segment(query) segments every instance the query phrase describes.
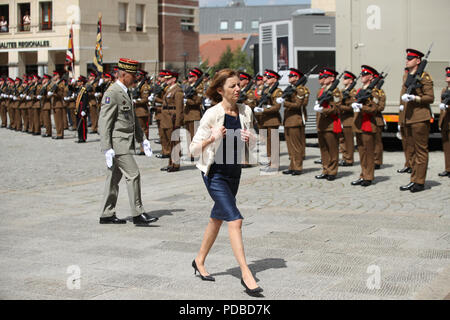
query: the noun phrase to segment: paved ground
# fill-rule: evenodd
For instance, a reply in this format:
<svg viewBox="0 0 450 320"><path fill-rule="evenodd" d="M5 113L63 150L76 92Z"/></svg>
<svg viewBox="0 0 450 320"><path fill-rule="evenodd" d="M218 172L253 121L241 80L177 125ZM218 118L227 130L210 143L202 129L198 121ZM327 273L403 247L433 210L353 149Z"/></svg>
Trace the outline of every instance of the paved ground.
<svg viewBox="0 0 450 320"><path fill-rule="evenodd" d="M143 199L146 210L161 219L150 228L139 228L130 223L118 226L98 225L98 218L105 177L105 166L97 135L89 135L89 144L79 145L74 143L74 132L66 132L66 139L58 141L0 129L0 215L0 299L249 299L240 284L240 274L229 243L225 224L207 261L207 268L216 278L216 283L207 283L194 276L191 263L199 247L212 204L196 167L187 165L178 173L164 173L159 170L168 161L154 158L136 157L141 170ZM333 182L315 180L313 176L321 172L318 165L312 162L320 157L318 148L308 147L303 175L294 177L280 174L268 176L260 175L258 168L245 169L238 194L238 205L245 219L243 230L247 259L267 299L444 299L450 292L450 179L436 176L443 168L443 152L431 151L426 191L416 194L399 192L398 187L408 182L408 176L395 173L404 164L401 151L385 152L385 166L376 172L375 184L368 188L350 186L350 182L358 177L359 166L340 168L339 178ZM117 215L123 218L129 216L127 192L122 180ZM286 146L282 141L281 169L287 168L288 160ZM152 142L153 151L158 152L161 146ZM152 126L151 135L155 137L156 130Z"/></svg>

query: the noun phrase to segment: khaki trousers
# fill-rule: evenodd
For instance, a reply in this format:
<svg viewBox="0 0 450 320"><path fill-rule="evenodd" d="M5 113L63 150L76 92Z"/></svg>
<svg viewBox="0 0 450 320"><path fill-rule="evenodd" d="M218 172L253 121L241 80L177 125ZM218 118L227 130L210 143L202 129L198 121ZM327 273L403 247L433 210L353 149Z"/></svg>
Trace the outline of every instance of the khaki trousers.
<svg viewBox="0 0 450 320"><path fill-rule="evenodd" d="M269 166L278 168L279 167L280 151L280 143L279 138L278 127L263 127L264 130L265 128L267 133L266 140L267 156L269 159ZM274 145L274 150L275 154L272 153L272 142L276 145ZM274 140L272 141L272 137Z"/></svg>
<svg viewBox="0 0 450 320"><path fill-rule="evenodd" d="M23 125L23 131L27 131L28 129L29 123L28 110L26 109L20 109L21 116Z"/></svg>
<svg viewBox="0 0 450 320"><path fill-rule="evenodd" d="M376 165L382 165L383 163L383 152L382 133L383 127L379 126L377 126L377 130L375 134L375 140L374 161Z"/></svg>
<svg viewBox="0 0 450 320"><path fill-rule="evenodd" d="M125 176L131 213L133 217L137 216L145 212L142 204L141 195L140 173L136 161L132 155L127 154L125 155L116 155L113 159L113 166L107 169L107 174L104 193L101 210L101 218L110 217L116 214L116 207L119 190L119 183L122 177Z"/></svg>
<svg viewBox="0 0 450 320"><path fill-rule="evenodd" d="M52 131L51 114L51 110L42 110L41 113L42 118L46 131L45 133L50 136L52 135Z"/></svg>
<svg viewBox="0 0 450 320"><path fill-rule="evenodd" d="M59 137L64 137L64 117L66 113L64 108L58 108L53 110L54 112L54 119L56 130L56 135Z"/></svg>
<svg viewBox="0 0 450 320"><path fill-rule="evenodd" d="M173 129L171 128L167 128L165 129L161 128L160 135L160 140L162 149L161 154L164 155L169 155L170 157L171 151L171 136Z"/></svg>
<svg viewBox="0 0 450 320"><path fill-rule="evenodd" d="M342 149L342 157L345 162L353 164L354 160L354 148L355 150L354 141L354 136L353 132L352 127L343 127L342 138L343 142L339 145Z"/></svg>
<svg viewBox="0 0 450 320"><path fill-rule="evenodd" d="M10 123L9 125L11 128L15 128L15 117L14 119L15 112L14 110L10 105L7 109L8 114Z"/></svg>
<svg viewBox="0 0 450 320"><path fill-rule="evenodd" d="M303 160L305 153L304 137L305 133L305 126L299 126L297 127L285 127L285 137L289 155L290 161L289 170L302 171L303 167Z"/></svg>
<svg viewBox="0 0 450 320"><path fill-rule="evenodd" d="M15 110L14 108L14 117L15 129L20 131L21 129L22 131L22 121L20 109L16 108Z"/></svg>
<svg viewBox="0 0 450 320"><path fill-rule="evenodd" d="M414 155L412 163L412 167L411 182L419 184L424 184L425 182L427 170L429 156L428 155L428 144L430 127L430 123L431 122L427 121L410 124L406 125L407 135L412 137L412 140L414 144Z"/></svg>
<svg viewBox="0 0 450 320"><path fill-rule="evenodd" d="M99 114L97 105L90 105L90 109L89 109L91 120L91 130L95 132L98 130L98 122Z"/></svg>
<svg viewBox="0 0 450 320"><path fill-rule="evenodd" d="M323 171L322 172L323 174L332 175L337 175L338 170L339 150L339 145L338 134L331 131L322 131L318 133L318 139L321 155Z"/></svg>
<svg viewBox="0 0 450 320"><path fill-rule="evenodd" d="M1 124L2 127L6 127L7 125L7 110L6 106L2 103L0 106L0 110Z"/></svg>
<svg viewBox="0 0 450 320"><path fill-rule="evenodd" d="M405 158L405 162L404 167L412 168L412 166L414 155L414 144L411 136L408 136L408 133L405 126L401 126L400 128L400 132L402 137L402 145L404 153Z"/></svg>
<svg viewBox="0 0 450 320"><path fill-rule="evenodd" d="M33 133L41 133L40 118L40 109L36 108L33 108L32 110L33 118L32 116L33 122Z"/></svg>
<svg viewBox="0 0 450 320"><path fill-rule="evenodd" d="M356 135L359 155L360 159L361 171L360 178L365 180L374 181L374 175L375 165L374 160L375 138L375 133L369 133L366 132L362 133L357 133Z"/></svg>
<svg viewBox="0 0 450 320"><path fill-rule="evenodd" d="M141 128L144 133L146 138L149 139L149 117L147 116L143 117L137 117L138 119L139 124Z"/></svg>
<svg viewBox="0 0 450 320"><path fill-rule="evenodd" d="M450 130L447 129L447 130L441 132L442 138L442 143L444 155L445 163L445 171L450 172Z"/></svg>

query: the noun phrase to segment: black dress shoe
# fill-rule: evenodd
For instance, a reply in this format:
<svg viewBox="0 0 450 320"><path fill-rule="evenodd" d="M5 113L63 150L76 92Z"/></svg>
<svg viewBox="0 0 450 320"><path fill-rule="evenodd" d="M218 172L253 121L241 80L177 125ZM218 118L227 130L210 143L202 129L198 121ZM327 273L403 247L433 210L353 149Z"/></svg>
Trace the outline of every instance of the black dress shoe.
<svg viewBox="0 0 450 320"><path fill-rule="evenodd" d="M241 167L244 168L250 168L253 167L249 164L242 164ZM196 159L191 158L191 162L194 162L195 160Z"/></svg>
<svg viewBox="0 0 450 320"><path fill-rule="evenodd" d="M322 160L320 159L316 160L313 162L316 164L322 164Z"/></svg>
<svg viewBox="0 0 450 320"><path fill-rule="evenodd" d="M420 184L414 183L415 184L411 187L410 192L415 193L415 192L419 192L425 190L425 188L424 184Z"/></svg>
<svg viewBox="0 0 450 320"><path fill-rule="evenodd" d="M400 190L403 191L411 190L411 189L415 183L411 182L408 184L400 187Z"/></svg>
<svg viewBox="0 0 450 320"><path fill-rule="evenodd" d="M41 134L39 133L32 133L33 136L37 136Z"/></svg>
<svg viewBox="0 0 450 320"><path fill-rule="evenodd" d="M141 155L139 156L145 155L145 152L144 151L140 151L137 155Z"/></svg>
<svg viewBox="0 0 450 320"><path fill-rule="evenodd" d="M282 173L288 175L288 174L292 174L293 172L294 171L289 169L287 170L282 171Z"/></svg>
<svg viewBox="0 0 450 320"><path fill-rule="evenodd" d="M167 172L176 172L180 170L180 168L178 167L169 167L167 170Z"/></svg>
<svg viewBox="0 0 450 320"><path fill-rule="evenodd" d="M159 153L154 156L161 159L168 158L169 158L169 155L164 155Z"/></svg>
<svg viewBox="0 0 450 320"><path fill-rule="evenodd" d="M375 164L375 168L374 166L375 170L377 170L381 169L381 165L379 164Z"/></svg>
<svg viewBox="0 0 450 320"><path fill-rule="evenodd" d="M258 286L257 288L252 289L248 288L243 279L241 277L241 283L244 287L246 292L249 296L256 297L261 297L261 292L262 294L263 290L262 288Z"/></svg>
<svg viewBox="0 0 450 320"><path fill-rule="evenodd" d="M117 215L112 215L114 216L108 217L100 218L99 223L102 224L125 224L126 222L126 220L120 219L115 216Z"/></svg>
<svg viewBox="0 0 450 320"><path fill-rule="evenodd" d="M63 137L61 136L57 136L55 137L55 136L51 138L56 140L59 139L63 139Z"/></svg>
<svg viewBox="0 0 450 320"><path fill-rule="evenodd" d="M145 213L142 213L141 215L134 217L133 218L133 223L136 225L147 225L150 223L158 221L158 218L156 217L152 217Z"/></svg>
<svg viewBox="0 0 450 320"><path fill-rule="evenodd" d="M41 137L46 138L47 137L51 137L51 135L44 133L46 134L42 134Z"/></svg>
<svg viewBox="0 0 450 320"><path fill-rule="evenodd" d="M450 172L446 171L444 171L440 173L437 175L441 177L450 176Z"/></svg>
<svg viewBox="0 0 450 320"><path fill-rule="evenodd" d="M372 183L372 181L370 180L363 180L360 185L363 187L366 187L371 185Z"/></svg>
<svg viewBox="0 0 450 320"><path fill-rule="evenodd" d="M215 281L215 278L210 275L204 276L202 275L198 269L196 264L195 259L194 259L192 263L192 267L194 268L194 275L196 275L196 272L199 272L200 278L204 281Z"/></svg>
<svg viewBox="0 0 450 320"><path fill-rule="evenodd" d="M171 167L167 166L160 169L162 171L166 171Z"/></svg>
<svg viewBox="0 0 450 320"><path fill-rule="evenodd" d="M336 179L336 175L327 175L326 179L329 181L332 181Z"/></svg>
<svg viewBox="0 0 450 320"><path fill-rule="evenodd" d="M396 171L399 173L411 173L412 171L412 169L408 167L403 167L405 168L399 169Z"/></svg>
<svg viewBox="0 0 450 320"><path fill-rule="evenodd" d="M302 172L298 170L293 170L292 172L292 176L302 175L301 174Z"/></svg>
<svg viewBox="0 0 450 320"><path fill-rule="evenodd" d="M73 141L76 143L86 143L86 140L79 140L77 141Z"/></svg>
<svg viewBox="0 0 450 320"><path fill-rule="evenodd" d="M365 181L361 178L358 179L358 180L351 182L351 185L355 186L357 185L361 185L362 181Z"/></svg>
<svg viewBox="0 0 450 320"><path fill-rule="evenodd" d="M344 167L348 167L353 166L353 163L349 163L344 161L342 164L339 164Z"/></svg>
<svg viewBox="0 0 450 320"><path fill-rule="evenodd" d="M326 179L328 175L326 174L319 174L321 175L316 175L315 178L318 179Z"/></svg>

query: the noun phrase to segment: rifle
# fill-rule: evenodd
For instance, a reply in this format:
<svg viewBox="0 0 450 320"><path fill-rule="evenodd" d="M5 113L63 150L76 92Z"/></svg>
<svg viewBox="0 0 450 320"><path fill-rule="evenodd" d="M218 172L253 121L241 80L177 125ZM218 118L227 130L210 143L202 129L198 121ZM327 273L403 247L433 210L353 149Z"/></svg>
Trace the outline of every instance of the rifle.
<svg viewBox="0 0 450 320"><path fill-rule="evenodd" d="M146 76L144 76L144 78L139 84L139 85L134 88L133 89L131 93L132 97L132 99L138 99L140 96L140 92L143 85L148 81L148 77Z"/></svg>
<svg viewBox="0 0 450 320"><path fill-rule="evenodd" d="M50 91L52 92L56 92L58 87L61 82L65 80L67 81L68 79L68 73L65 73L58 82L54 84Z"/></svg>
<svg viewBox="0 0 450 320"><path fill-rule="evenodd" d="M278 80L268 91L268 92L263 93L263 95L262 95L259 103L257 107L260 108L264 105L266 105L269 98L277 88L279 84Z"/></svg>
<svg viewBox="0 0 450 320"><path fill-rule="evenodd" d="M318 98L318 102L321 106L323 102L331 100L333 96L332 94L339 84L340 80L342 77L344 73L341 73L339 77L333 82L329 89Z"/></svg>
<svg viewBox="0 0 450 320"><path fill-rule="evenodd" d="M282 97L284 99L291 96L296 92L296 88L301 85L303 86L306 85L308 79L311 74L318 65L315 65L314 67L310 69L308 73L304 75L294 84L289 85L284 91Z"/></svg>
<svg viewBox="0 0 450 320"><path fill-rule="evenodd" d="M253 80L251 80L244 89L240 91L240 94L237 103L243 103L247 98L247 94L246 94L251 88L253 84Z"/></svg>
<svg viewBox="0 0 450 320"><path fill-rule="evenodd" d="M196 89L202 82L206 73L210 72L211 66L206 72L202 73L202 74L196 81L193 86L189 86L184 92L184 98L187 99L191 99L196 93Z"/></svg>
<svg viewBox="0 0 450 320"><path fill-rule="evenodd" d="M357 82L361 76L361 72L356 79L352 82L348 88L344 90L343 95L343 100L348 98L350 97L350 93L354 88L356 86Z"/></svg>
<svg viewBox="0 0 450 320"><path fill-rule="evenodd" d="M407 87L406 93L410 95L418 88L422 86L420 82L422 78L423 73L427 64L427 59L430 53L431 53L431 49L434 43L433 42L430 46L428 51L424 59L422 59L419 65L415 74L414 75L410 74L408 74L405 84L406 89Z"/></svg>
<svg viewBox="0 0 450 320"><path fill-rule="evenodd" d="M365 89L361 89L356 96L356 102L359 103L363 103L367 101L368 99L372 97L372 91L377 85L380 80L381 79L385 77L384 72L382 72L379 77L374 78L367 88Z"/></svg>

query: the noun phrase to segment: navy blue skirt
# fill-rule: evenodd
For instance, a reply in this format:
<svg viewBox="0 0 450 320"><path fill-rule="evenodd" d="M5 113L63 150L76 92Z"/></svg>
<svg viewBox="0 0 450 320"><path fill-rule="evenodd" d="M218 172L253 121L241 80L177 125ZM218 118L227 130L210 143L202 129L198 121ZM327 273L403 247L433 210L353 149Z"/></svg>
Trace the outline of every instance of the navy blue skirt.
<svg viewBox="0 0 450 320"><path fill-rule="evenodd" d="M236 205L236 196L240 181L240 169L238 174L226 174L222 172L210 172L210 174L206 175L202 172L202 176L209 194L214 201L214 206L212 209L210 217L215 219L227 221L232 221L240 219L244 219Z"/></svg>

